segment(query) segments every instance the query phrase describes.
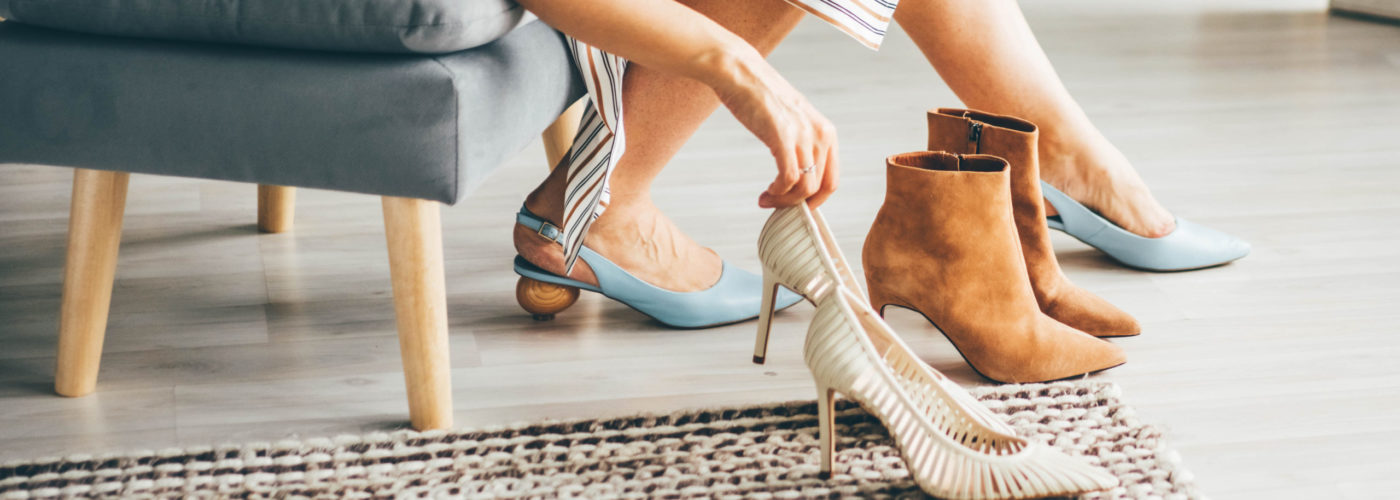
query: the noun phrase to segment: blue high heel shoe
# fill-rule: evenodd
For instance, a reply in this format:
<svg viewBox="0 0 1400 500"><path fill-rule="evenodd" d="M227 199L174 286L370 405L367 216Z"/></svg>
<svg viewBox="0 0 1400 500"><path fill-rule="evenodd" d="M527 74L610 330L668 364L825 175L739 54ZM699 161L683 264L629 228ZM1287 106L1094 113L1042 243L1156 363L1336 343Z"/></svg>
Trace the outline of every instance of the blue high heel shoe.
<svg viewBox="0 0 1400 500"><path fill-rule="evenodd" d="M691 329L712 327L754 319L759 315L763 291L763 281L760 276L732 267L725 261L719 280L710 289L694 292L676 292L657 287L637 278L599 254L586 247L581 247L579 257L592 270L598 281L597 286L553 274L536 266L519 256L514 259L514 271L523 278L517 288L517 298L525 309L543 320L572 304L580 289L602 294L649 316L670 327ZM530 212L522 206L517 216L518 223L557 243L562 235L557 227ZM782 288L776 300L777 309L786 308L800 302L801 296Z"/></svg>
<svg viewBox="0 0 1400 500"><path fill-rule="evenodd" d="M1062 231L1103 252L1126 266L1143 270L1163 272L1192 270L1222 265L1246 256L1251 250L1249 243L1219 231L1177 217L1173 232L1158 238L1146 238L1124 230L1066 195L1042 180L1043 195L1059 214L1046 218L1050 228Z"/></svg>

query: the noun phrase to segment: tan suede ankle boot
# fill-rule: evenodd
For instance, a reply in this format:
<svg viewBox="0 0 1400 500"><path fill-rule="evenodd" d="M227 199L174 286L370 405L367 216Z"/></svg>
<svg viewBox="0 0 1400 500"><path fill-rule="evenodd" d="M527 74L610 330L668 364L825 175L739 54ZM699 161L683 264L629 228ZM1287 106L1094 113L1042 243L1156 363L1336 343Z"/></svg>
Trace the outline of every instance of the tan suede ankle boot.
<svg viewBox="0 0 1400 500"><path fill-rule="evenodd" d="M1005 382L1034 382L1060 379L1114 367L1126 361L1119 347L1062 324L1041 312L1031 288L1013 220L1007 161L992 156L918 152L892 156L887 159L887 195L863 248L863 261L872 307L883 314L885 306L896 305L920 312L949 338L975 370L990 379Z"/></svg>
<svg viewBox="0 0 1400 500"><path fill-rule="evenodd" d="M1038 171L1038 130L1034 124L1017 118L969 110L942 108L928 113L928 150L961 154L987 154L1005 159L1009 164L1014 217L1030 281L1041 310L1051 317L1077 329L1098 337L1132 336L1140 334L1140 327L1135 318L1094 294L1075 285L1065 276L1056 259L1049 236Z"/></svg>

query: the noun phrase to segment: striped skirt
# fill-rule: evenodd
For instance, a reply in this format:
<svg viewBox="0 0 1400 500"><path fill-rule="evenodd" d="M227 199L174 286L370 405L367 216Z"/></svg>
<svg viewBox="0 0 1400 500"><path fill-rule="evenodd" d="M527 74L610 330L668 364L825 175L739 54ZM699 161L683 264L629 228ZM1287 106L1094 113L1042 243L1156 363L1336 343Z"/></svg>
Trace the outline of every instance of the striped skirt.
<svg viewBox="0 0 1400 500"><path fill-rule="evenodd" d="M621 88L628 61L568 37L571 53L587 87L589 101L580 123L580 127L566 160L568 169L564 219L562 228L566 267L571 270L589 227L606 209L609 199L608 181L613 169L624 153L626 145L622 111ZM878 50L889 24L898 0L786 0L792 4L836 27L870 48Z"/></svg>

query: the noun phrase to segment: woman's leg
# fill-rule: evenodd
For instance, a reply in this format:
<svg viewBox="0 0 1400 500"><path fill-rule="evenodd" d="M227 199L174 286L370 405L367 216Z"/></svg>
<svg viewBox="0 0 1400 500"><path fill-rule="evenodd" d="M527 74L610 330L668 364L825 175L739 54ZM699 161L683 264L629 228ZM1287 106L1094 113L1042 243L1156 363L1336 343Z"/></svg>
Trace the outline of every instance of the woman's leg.
<svg viewBox="0 0 1400 500"><path fill-rule="evenodd" d="M666 75L632 63L624 76L623 107L627 147L610 180L610 202L604 214L592 225L585 244L648 283L678 291L705 290L717 281L723 267L720 258L688 237L654 206L650 194L651 182L720 103L712 90L697 81ZM728 1L724 0L683 0L685 4L745 39L765 55L773 50L802 18L802 11L781 0ZM556 168L525 201L530 210L555 222L562 222L566 168ZM562 248L518 225L514 235L516 250L529 261L549 271L563 274ZM571 277L591 284L597 281L583 261L578 262Z"/></svg>
<svg viewBox="0 0 1400 500"><path fill-rule="evenodd" d="M1021 117L1040 126L1040 171L1043 179L1133 233L1150 237L1162 236L1173 231L1174 217L1156 201L1127 158L1104 137L1066 90L1031 31L1015 0L903 0L896 11L895 19L912 38L947 84L969 108ZM1053 214L1053 206L1045 206Z"/></svg>

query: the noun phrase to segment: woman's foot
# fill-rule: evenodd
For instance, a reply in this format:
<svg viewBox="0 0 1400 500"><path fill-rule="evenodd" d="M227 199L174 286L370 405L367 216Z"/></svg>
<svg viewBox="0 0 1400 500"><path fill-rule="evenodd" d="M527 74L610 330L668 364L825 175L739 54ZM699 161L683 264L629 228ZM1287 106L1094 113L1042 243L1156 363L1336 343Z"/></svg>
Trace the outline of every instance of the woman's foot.
<svg viewBox="0 0 1400 500"><path fill-rule="evenodd" d="M1144 182L1125 156L1100 135L1094 133L1098 138L1090 143L1063 144L1051 139L1042 139L1040 146L1040 173L1043 180L1129 232L1149 238L1158 238L1171 233L1175 228L1175 217L1157 202ZM1055 207L1045 202L1047 215L1056 215Z"/></svg>
<svg viewBox="0 0 1400 500"><path fill-rule="evenodd" d="M641 280L664 289L680 292L690 292L708 289L718 281L723 269L723 261L711 250L701 246L689 237L647 199L624 204L614 201L605 213L594 222L585 240L585 245ZM563 250L560 245L520 225L515 225L513 238L517 252L532 264L557 275L564 276ZM557 224L562 222L564 177L561 172L554 172L527 199L525 205L531 212ZM598 280L586 263L578 260L569 278L596 285Z"/></svg>

